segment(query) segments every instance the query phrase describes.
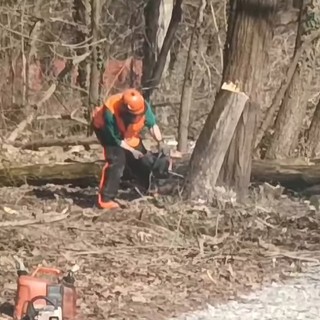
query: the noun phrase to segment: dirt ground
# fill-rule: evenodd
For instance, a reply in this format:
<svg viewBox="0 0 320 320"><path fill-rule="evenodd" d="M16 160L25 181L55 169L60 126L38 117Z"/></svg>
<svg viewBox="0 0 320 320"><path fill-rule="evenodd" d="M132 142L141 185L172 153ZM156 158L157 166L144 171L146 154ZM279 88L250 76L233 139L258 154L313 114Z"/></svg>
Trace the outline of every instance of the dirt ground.
<svg viewBox="0 0 320 320"><path fill-rule="evenodd" d="M90 187L84 189L61 186L46 185L42 187L29 186L0 188L0 288L0 303L13 303L16 285L16 273L13 255L20 256L30 270L39 264L61 267L65 270L74 264L79 265L80 269L76 276L79 312L85 319L166 319L187 311L199 309L207 303L212 304L234 298L247 291L259 288L262 284L286 279L288 271L300 271L304 262L317 262L320 257L320 214L312 211L301 201L282 196L270 199L263 189L253 191L251 199L246 205L231 204L227 201L218 201L218 206L206 206L200 203L182 203L177 197L171 196L156 198L138 198L131 202L123 201L124 209L116 213L104 213L94 207L97 189Z"/></svg>

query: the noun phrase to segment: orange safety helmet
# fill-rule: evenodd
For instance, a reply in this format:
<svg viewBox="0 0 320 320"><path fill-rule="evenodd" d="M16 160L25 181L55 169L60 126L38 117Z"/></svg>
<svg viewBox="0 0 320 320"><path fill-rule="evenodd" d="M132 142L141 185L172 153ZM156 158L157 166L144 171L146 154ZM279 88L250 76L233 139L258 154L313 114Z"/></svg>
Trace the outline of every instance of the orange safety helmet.
<svg viewBox="0 0 320 320"><path fill-rule="evenodd" d="M126 105L129 112L134 115L140 115L144 114L146 110L146 106L144 98L138 90L134 89L128 89L124 91L123 96L123 103Z"/></svg>

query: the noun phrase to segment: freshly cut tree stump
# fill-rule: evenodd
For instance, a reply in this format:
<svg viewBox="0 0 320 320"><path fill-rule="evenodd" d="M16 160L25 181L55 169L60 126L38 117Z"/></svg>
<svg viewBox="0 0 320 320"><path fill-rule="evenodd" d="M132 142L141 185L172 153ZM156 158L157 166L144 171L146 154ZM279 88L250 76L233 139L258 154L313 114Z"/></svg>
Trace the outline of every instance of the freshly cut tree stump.
<svg viewBox="0 0 320 320"><path fill-rule="evenodd" d="M222 77L223 86L218 90L212 109L200 134L194 149L184 187L183 197L188 199L199 198L210 200L214 195L214 187L218 185L232 188L237 191L238 196L245 197L250 183L251 163L253 144L253 137L255 133L257 110L253 107L256 103L266 74L267 54L270 48L276 15L279 1L273 0L235 0L230 2L228 25L225 47L224 65Z"/></svg>

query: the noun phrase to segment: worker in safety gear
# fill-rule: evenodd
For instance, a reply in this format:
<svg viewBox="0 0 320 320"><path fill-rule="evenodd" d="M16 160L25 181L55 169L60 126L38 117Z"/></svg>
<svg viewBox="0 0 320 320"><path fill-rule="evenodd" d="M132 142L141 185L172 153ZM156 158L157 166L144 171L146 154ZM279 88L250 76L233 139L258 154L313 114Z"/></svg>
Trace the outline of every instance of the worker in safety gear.
<svg viewBox="0 0 320 320"><path fill-rule="evenodd" d="M103 168L99 188L98 203L101 209L114 209L119 208L119 204L115 200L120 184L120 180L123 175L125 168L128 167L139 174L141 184L147 188L149 181L149 176L150 172L143 161L144 156L147 152L141 141L140 133L144 127L148 128L153 138L160 144L162 143L162 137L161 132L156 122L155 116L149 104L137 89L127 89L124 92L110 96L102 106L96 108L93 113L92 122L93 128L98 139L104 148L104 155L106 163Z"/></svg>

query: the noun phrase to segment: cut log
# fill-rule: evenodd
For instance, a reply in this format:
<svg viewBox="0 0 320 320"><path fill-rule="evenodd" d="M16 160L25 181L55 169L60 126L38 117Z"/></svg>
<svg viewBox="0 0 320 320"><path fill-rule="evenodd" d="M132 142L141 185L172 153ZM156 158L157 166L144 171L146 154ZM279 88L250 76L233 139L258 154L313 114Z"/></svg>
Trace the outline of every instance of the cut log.
<svg viewBox="0 0 320 320"><path fill-rule="evenodd" d="M103 165L103 162L67 162L63 163L43 164L30 165L18 167L9 167L0 169L0 186L20 186L26 183L32 185L44 185L48 183L61 185L66 184L73 184L79 186L88 186L96 183Z"/></svg>
<svg viewBox="0 0 320 320"><path fill-rule="evenodd" d="M97 185L104 161L98 161L96 162L71 162L48 164L40 164L17 167L9 167L0 169L0 186L20 186L26 183L33 185L43 185L48 183L55 184L69 184L86 187L87 186ZM279 183L285 187L297 191L302 191L312 186L320 185L320 163L319 159L313 161L313 165L295 159L294 161L279 161L257 160L253 161L252 182L268 182L272 184ZM183 162L182 166L187 168L187 163Z"/></svg>
<svg viewBox="0 0 320 320"><path fill-rule="evenodd" d="M257 160L253 161L253 167L251 175L251 181L260 182L268 182L272 184L278 183L285 187L296 191L300 191L304 190L309 187L320 184L320 164L318 159L315 159L310 165L306 162L295 159L291 160L284 160L280 161L274 160Z"/></svg>
<svg viewBox="0 0 320 320"><path fill-rule="evenodd" d="M80 137L76 136L78 137L74 137L62 139L42 139L24 143L20 142L16 142L9 144L17 148L37 151L39 148L56 147L80 146L88 147L92 145L101 145L95 136L85 137ZM142 140L144 144L150 144L150 138L149 140L148 134L142 134ZM171 136L162 136L168 145L169 144L176 140ZM151 144L155 144L152 140Z"/></svg>
<svg viewBox="0 0 320 320"><path fill-rule="evenodd" d="M95 144L99 144L99 142L96 137L92 137L84 138L74 137L76 138L60 139L54 139L42 140L44 139L33 141L26 143L17 142L13 143L13 146L18 148L32 150L38 150L39 148L48 147L58 146L60 147L71 146L80 145L85 146L89 146Z"/></svg>

